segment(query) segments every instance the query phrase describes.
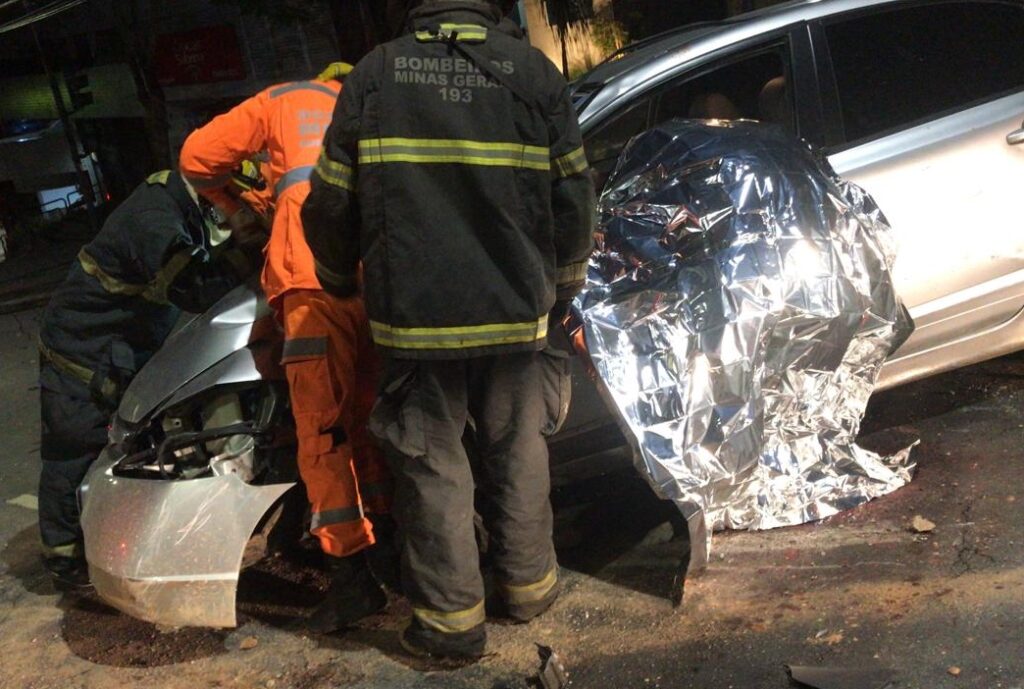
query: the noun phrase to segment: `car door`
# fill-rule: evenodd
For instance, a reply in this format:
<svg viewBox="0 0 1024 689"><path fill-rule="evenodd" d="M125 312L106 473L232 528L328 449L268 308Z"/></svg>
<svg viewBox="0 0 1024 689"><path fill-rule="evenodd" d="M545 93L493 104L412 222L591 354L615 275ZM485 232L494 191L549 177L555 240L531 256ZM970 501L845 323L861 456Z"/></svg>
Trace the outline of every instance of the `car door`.
<svg viewBox="0 0 1024 689"><path fill-rule="evenodd" d="M1020 127L1024 111L1024 4L998 1L951 2L903 3L830 18L814 28L815 50L822 65L826 116L831 137L829 155L836 171L861 185L874 197L892 225L899 245L895 274L897 289L914 315L918 330L897 354L897 358L921 353L990 330L1014 317L1024 305L1024 209L1018 201L1024 189L1024 146L1010 146L1006 135Z"/></svg>

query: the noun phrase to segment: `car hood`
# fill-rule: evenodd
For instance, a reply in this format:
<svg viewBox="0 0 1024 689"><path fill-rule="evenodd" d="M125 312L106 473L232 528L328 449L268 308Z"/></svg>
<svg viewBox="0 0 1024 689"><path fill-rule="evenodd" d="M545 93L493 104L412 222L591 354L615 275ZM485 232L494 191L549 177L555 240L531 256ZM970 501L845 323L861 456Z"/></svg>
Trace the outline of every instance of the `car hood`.
<svg viewBox="0 0 1024 689"><path fill-rule="evenodd" d="M255 324L262 319L272 317L272 312L258 286L254 282L239 287L230 292L206 312L194 318L171 336L133 380L124 393L118 411L119 418L130 425L142 421L183 386L201 373L251 342Z"/></svg>

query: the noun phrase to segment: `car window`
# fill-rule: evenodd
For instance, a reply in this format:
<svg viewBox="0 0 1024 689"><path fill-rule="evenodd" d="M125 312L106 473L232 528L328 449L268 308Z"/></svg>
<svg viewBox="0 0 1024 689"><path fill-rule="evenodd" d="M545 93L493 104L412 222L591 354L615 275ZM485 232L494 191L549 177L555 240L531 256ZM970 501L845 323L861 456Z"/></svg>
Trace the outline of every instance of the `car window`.
<svg viewBox="0 0 1024 689"><path fill-rule="evenodd" d="M725 61L702 71L698 75L677 80L650 97L644 97L617 115L586 138L585 145L597 189L601 189L614 167L617 157L630 139L646 129L676 117L704 119L756 119L781 125L793 132L797 131L794 115L792 90L789 86L788 52L783 44L772 48Z"/></svg>
<svg viewBox="0 0 1024 689"><path fill-rule="evenodd" d="M792 132L796 132L792 95L787 77L788 69L784 48L780 47L730 61L686 80L674 83L659 95L654 121L655 125L676 117L703 119L754 119L778 124Z"/></svg>
<svg viewBox="0 0 1024 689"><path fill-rule="evenodd" d="M612 171L619 154L631 138L647 128L650 100L643 98L609 120L585 140L585 147L587 158L593 172L595 187L600 191Z"/></svg>
<svg viewBox="0 0 1024 689"><path fill-rule="evenodd" d="M977 2L973 3L935 3L852 18L832 24L826 30L847 141L855 141L926 119L944 112L1024 87L1024 9L1019 5Z"/></svg>

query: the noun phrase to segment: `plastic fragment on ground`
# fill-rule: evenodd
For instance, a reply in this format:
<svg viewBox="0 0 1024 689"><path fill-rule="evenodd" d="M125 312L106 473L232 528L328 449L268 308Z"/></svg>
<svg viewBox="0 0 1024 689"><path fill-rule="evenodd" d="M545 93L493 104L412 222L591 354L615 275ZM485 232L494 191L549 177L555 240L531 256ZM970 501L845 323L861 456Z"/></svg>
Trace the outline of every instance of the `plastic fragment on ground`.
<svg viewBox="0 0 1024 689"><path fill-rule="evenodd" d="M817 689L886 689L893 686L898 674L892 670L885 668L858 668L819 666L809 666L787 665L786 668L792 680L800 685Z"/></svg>

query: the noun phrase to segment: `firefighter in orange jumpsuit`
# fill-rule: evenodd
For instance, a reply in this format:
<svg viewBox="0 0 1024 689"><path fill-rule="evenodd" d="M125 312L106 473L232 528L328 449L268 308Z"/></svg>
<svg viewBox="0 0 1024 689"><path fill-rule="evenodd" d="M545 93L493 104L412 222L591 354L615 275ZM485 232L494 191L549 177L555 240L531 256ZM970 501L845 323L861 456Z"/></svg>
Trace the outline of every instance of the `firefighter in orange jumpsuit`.
<svg viewBox="0 0 1024 689"><path fill-rule="evenodd" d="M275 211L261 282L268 300L283 320L285 335L283 355L298 439L298 464L312 508L311 532L318 538L332 574L332 582L326 598L309 619L308 626L318 632L332 632L384 607L386 598L369 565L367 553L377 561L388 561L389 546L369 547L391 535L390 509L391 481L382 457L365 428L375 396L379 362L373 349L368 320L361 297L339 298L324 290L316 277L314 260L305 240L299 212L310 188L309 178L319 158L322 140L350 65L335 62L314 81L290 82L269 87L190 134L181 151L180 166L183 176L234 224L250 222L245 212L226 190L232 168L264 149L269 155L269 163L261 167L273 192Z"/></svg>

